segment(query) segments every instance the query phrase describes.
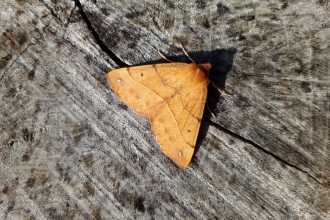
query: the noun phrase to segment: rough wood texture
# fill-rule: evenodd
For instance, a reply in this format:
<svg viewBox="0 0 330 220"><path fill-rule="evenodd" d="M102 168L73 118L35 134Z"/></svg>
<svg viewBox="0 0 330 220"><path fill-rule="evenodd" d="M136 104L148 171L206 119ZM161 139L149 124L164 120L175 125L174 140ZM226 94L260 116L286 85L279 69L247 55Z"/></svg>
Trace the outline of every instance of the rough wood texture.
<svg viewBox="0 0 330 220"><path fill-rule="evenodd" d="M330 28L330 4L328 0L310 1L261 0L257 1L176 1L172 0L154 1L98 1L2 0L0 4L0 95L1 99L0 138L0 219L158 219L162 218L185 219L330 219L330 172L329 119L330 77L329 62ZM210 88L208 103L218 118L211 118L209 113L205 113L198 141L199 146L190 166L183 171L161 153L147 119L133 112L115 96L105 77L106 72L125 64L133 65L160 61L157 48L174 60L186 60L178 46L178 41L183 43L197 63L211 62L214 67L210 77L218 85L234 96L221 97L214 88Z"/></svg>

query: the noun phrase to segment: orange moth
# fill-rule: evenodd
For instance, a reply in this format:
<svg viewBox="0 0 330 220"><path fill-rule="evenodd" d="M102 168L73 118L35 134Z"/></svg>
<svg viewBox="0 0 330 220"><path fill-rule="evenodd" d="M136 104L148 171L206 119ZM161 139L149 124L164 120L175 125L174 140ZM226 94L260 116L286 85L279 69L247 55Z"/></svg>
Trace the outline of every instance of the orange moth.
<svg viewBox="0 0 330 220"><path fill-rule="evenodd" d="M211 65L210 63L202 64L196 64L189 56L181 44L181 46L184 52L193 63L185 63L177 62L129 67L112 70L106 76L116 95L129 106L137 112L150 118L152 129L156 136L162 152L182 168L186 168L189 164L193 156L197 138L206 101L207 95L207 88L210 81L208 75ZM161 54L164 59L168 60Z"/></svg>

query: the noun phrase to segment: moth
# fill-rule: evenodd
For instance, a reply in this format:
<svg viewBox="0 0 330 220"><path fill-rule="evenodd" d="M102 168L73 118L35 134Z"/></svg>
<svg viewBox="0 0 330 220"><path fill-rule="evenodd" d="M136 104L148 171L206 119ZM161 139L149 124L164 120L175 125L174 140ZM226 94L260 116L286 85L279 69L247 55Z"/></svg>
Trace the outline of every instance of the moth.
<svg viewBox="0 0 330 220"><path fill-rule="evenodd" d="M116 95L137 113L147 116L150 120L151 126L163 153L182 168L186 168L189 164L193 155L207 97L207 88L210 81L208 77L211 67L211 63L197 64L189 57L181 43L182 50L193 63L173 62L169 63L138 66L116 69L109 72L106 76ZM165 60L169 60L159 52ZM222 93L221 89L217 89Z"/></svg>

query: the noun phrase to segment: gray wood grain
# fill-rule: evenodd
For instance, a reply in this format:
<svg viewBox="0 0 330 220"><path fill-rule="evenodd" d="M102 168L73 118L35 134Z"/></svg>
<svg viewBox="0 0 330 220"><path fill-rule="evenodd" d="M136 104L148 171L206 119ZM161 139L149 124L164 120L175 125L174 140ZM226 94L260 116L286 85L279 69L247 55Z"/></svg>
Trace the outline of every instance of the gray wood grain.
<svg viewBox="0 0 330 220"><path fill-rule="evenodd" d="M330 219L329 99L330 95L329 48L330 42L329 1L236 1L232 2L208 1L125 1L15 1L5 0L0 2L0 95L1 99L0 138L0 219L326 219ZM163 62L157 53L158 49L174 61L188 61L177 44L183 43L191 56L198 63L211 62L213 66L210 77L215 84L234 96L228 97L222 96L210 86L208 104L217 117L213 119L208 112L204 114L196 153L189 167L183 171L162 154L151 130L148 119L135 113L115 96L105 77L106 72L121 66Z"/></svg>

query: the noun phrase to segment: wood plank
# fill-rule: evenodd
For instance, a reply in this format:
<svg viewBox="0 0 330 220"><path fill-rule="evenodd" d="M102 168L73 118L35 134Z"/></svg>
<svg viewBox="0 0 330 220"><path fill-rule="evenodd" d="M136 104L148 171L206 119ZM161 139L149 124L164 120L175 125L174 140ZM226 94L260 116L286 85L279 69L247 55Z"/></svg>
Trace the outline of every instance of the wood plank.
<svg viewBox="0 0 330 220"><path fill-rule="evenodd" d="M330 219L329 99L330 95L329 48L330 38L329 1L303 1L295 2L273 1L242 1L223 3L212 1L141 1L134 3L125 0L108 2L94 1L15 1L5 0L0 2L0 24L0 83L1 111L0 130L0 184L1 188L0 219L158 219L162 218L177 219ZM213 119L207 111L204 115L196 153L189 167L183 171L161 153L147 118L137 114L117 98L104 77L108 71L125 65L164 62L157 53L158 48L172 60L187 61L179 47L178 42L183 43L191 56L197 63L211 62L213 66L210 77L214 83L234 96L230 97L221 96L214 87L209 89L209 106L218 118Z"/></svg>

